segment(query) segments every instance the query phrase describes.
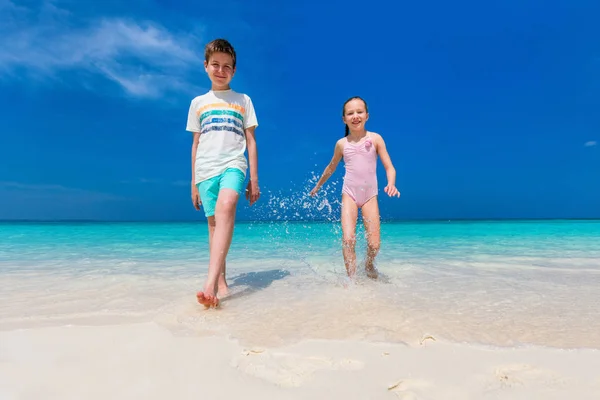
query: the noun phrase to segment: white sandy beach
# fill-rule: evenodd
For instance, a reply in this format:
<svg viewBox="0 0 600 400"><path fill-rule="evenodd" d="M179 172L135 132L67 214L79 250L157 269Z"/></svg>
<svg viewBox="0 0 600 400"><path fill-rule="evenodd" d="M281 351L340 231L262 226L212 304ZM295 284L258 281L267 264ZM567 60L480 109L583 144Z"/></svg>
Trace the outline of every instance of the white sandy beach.
<svg viewBox="0 0 600 400"><path fill-rule="evenodd" d="M0 332L0 398L4 400L53 399L240 399L306 399L310 398L347 399L575 399L598 399L600 392L600 352L596 350L562 350L543 348L499 349L445 343L428 339L421 344L407 345L342 341L307 341L284 347L245 347L221 337L179 337L153 323L131 325L54 327Z"/></svg>
<svg viewBox="0 0 600 400"><path fill-rule="evenodd" d="M597 320L582 321L569 331L559 326L552 330L553 318L550 312L534 317L530 299L527 315L506 301L499 307L513 307L508 316L493 310L486 315L470 307L471 317L441 307L440 300L405 290L391 297L392 285L365 282L351 289L328 282L317 285L302 276L281 275L282 280L270 279L270 284L259 287L244 274L237 280L252 286L234 286L230 297L219 310L205 310L193 301L193 284L183 279L139 277L87 277L26 276L1 279L0 299L0 400L54 399L308 399L525 399L600 399L600 352L597 346ZM490 310L498 299L478 296L471 306ZM525 345L517 343L545 343L549 346ZM566 315L567 309L557 308L560 315ZM593 300L582 296L588 305Z"/></svg>
<svg viewBox="0 0 600 400"><path fill-rule="evenodd" d="M479 284L502 291L478 290L466 278L461 281L462 293L450 287L456 276L436 282L419 273L416 278L428 291L414 291L408 274L403 277L405 287L367 281L350 289L329 280L317 283L313 277L269 271L240 275L220 310L205 310L194 302L194 282L186 279L142 276L97 276L67 277L39 274L0 278L0 400L57 399L309 399L505 399L509 400L600 399L600 356L597 318L590 318L596 280L568 289L553 288L555 300L544 297L545 306L535 303L541 274L520 292L511 287L512 294L505 292L499 282L477 276ZM578 314L568 311L581 302Z"/></svg>

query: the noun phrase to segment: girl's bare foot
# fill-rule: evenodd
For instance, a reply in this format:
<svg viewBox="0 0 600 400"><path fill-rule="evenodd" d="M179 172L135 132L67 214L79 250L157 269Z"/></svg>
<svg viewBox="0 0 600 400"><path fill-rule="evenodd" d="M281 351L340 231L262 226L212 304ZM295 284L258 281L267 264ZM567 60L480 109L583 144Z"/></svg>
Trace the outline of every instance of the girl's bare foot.
<svg viewBox="0 0 600 400"><path fill-rule="evenodd" d="M355 286L357 283L355 277L345 276L347 277L344 277L341 283L342 283L342 286L346 289L348 289Z"/></svg>
<svg viewBox="0 0 600 400"><path fill-rule="evenodd" d="M372 260L370 261L368 260L365 264L365 270L368 278L373 279L377 279L378 277L378 272L374 265L373 261Z"/></svg>

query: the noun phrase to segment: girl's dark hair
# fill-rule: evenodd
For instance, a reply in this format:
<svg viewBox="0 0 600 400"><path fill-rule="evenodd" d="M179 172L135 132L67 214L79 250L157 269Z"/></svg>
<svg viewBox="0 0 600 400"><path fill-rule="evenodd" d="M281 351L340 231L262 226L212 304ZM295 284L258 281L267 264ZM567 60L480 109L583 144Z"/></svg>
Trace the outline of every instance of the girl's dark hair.
<svg viewBox="0 0 600 400"><path fill-rule="evenodd" d="M342 112L342 116L345 116L345 108L347 104L351 101L356 99L360 100L364 103L366 112L368 113L368 108L367 104L365 100L358 96L355 96L350 98L344 103ZM345 136L348 136L349 134L349 128L346 123L345 126Z"/></svg>

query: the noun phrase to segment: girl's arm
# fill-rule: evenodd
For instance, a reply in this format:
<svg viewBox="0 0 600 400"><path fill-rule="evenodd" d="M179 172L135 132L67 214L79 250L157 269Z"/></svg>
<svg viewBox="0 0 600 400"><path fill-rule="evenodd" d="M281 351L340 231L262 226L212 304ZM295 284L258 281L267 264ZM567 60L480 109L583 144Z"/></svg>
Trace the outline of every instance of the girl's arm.
<svg viewBox="0 0 600 400"><path fill-rule="evenodd" d="M192 202L194 206L197 210L201 210L200 209L201 202L198 190L195 184L195 166L197 149L200 138L200 132L193 132L193 139L191 157L192 172L191 177L191 189Z"/></svg>
<svg viewBox="0 0 600 400"><path fill-rule="evenodd" d="M336 144L333 157L328 165L325 169L322 175L317 183L310 193L311 196L314 196L322 186L331 176L335 171L339 163L342 158L343 154L342 142L338 141Z"/></svg>
<svg viewBox="0 0 600 400"><path fill-rule="evenodd" d="M377 151L379 156L386 171L386 173L388 184L384 189L385 193L392 197L396 196L400 198L400 193L397 189L395 185L396 175L396 171L393 165L390 157L387 151L385 143L382 137L378 133L375 137L375 142Z"/></svg>

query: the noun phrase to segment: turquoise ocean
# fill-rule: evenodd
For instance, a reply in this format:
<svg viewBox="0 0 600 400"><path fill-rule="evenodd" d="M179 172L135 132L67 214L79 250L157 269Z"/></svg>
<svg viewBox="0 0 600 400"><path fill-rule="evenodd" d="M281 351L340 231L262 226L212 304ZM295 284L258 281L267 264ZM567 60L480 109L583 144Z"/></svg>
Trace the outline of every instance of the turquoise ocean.
<svg viewBox="0 0 600 400"><path fill-rule="evenodd" d="M497 346L521 346L534 345L567 348L600 348L600 220L546 220L542 221L492 221L382 222L382 248L376 264L381 276L378 281L368 280L361 269L357 283L348 286L341 251L341 230L339 222L238 222L226 269L231 292L219 310L205 310L195 302L195 292L201 288L207 271L208 256L207 225L202 221L185 223L23 222L0 222L0 330L46 326L120 324L152 321L179 335L223 335L252 344L284 344L304 339L346 339L416 344L427 334L439 340ZM357 250L359 262L365 255L364 231L359 227Z"/></svg>

